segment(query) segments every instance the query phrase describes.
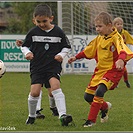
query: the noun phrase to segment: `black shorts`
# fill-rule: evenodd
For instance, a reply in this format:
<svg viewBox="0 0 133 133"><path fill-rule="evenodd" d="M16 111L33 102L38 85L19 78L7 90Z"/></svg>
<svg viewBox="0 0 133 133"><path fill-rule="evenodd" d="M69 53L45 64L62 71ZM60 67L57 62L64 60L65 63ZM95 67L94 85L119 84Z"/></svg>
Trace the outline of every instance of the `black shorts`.
<svg viewBox="0 0 133 133"><path fill-rule="evenodd" d="M43 83L46 88L50 88L49 80L53 77L57 78L60 82L60 74L56 73L52 73L48 72L50 73L38 74L32 74L30 75L31 81L31 85L34 84L42 84L42 88L43 87Z"/></svg>

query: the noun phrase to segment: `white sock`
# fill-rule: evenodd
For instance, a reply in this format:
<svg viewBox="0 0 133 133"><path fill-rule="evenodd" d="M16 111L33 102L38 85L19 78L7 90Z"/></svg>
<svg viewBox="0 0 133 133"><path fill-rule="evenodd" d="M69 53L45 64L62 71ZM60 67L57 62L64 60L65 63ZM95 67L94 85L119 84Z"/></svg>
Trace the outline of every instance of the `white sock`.
<svg viewBox="0 0 133 133"><path fill-rule="evenodd" d="M62 91L60 87L59 89L52 91L52 94L55 100L55 103L59 114L59 118L64 114L66 114L66 109L65 96Z"/></svg>
<svg viewBox="0 0 133 133"><path fill-rule="evenodd" d="M28 101L28 105L29 113L29 117L36 117L36 108L39 97L32 97L29 93Z"/></svg>
<svg viewBox="0 0 133 133"><path fill-rule="evenodd" d="M55 102L55 101L54 97L52 97L48 95L49 99L50 108L52 108L56 107Z"/></svg>
<svg viewBox="0 0 133 133"><path fill-rule="evenodd" d="M42 89L40 92L39 98L37 104L36 110L40 110L41 109L41 105L42 93Z"/></svg>

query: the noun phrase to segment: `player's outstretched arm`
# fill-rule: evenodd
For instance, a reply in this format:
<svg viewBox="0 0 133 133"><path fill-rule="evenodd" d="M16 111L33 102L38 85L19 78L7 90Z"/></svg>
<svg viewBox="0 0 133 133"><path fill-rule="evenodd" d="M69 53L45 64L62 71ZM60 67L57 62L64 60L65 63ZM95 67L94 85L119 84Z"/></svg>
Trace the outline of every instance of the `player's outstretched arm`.
<svg viewBox="0 0 133 133"><path fill-rule="evenodd" d="M23 41L21 40L16 40L16 44L18 47L22 46Z"/></svg>
<svg viewBox="0 0 133 133"><path fill-rule="evenodd" d="M76 57L74 56L75 57L71 57L68 61L69 65L70 64L75 61L76 61Z"/></svg>

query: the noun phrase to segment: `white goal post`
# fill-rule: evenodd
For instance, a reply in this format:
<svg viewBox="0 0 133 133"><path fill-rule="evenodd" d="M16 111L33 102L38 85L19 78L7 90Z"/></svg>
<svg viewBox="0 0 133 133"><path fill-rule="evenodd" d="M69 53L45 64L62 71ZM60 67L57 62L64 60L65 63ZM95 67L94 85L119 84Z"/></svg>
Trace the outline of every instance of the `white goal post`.
<svg viewBox="0 0 133 133"><path fill-rule="evenodd" d="M68 57L72 56L79 52L97 35L93 21L95 16L100 12L103 11L109 12L112 16L113 18L118 17L119 17L123 18L124 22L124 29L128 30L130 34L132 34L133 36L133 2L116 2L102 1L104 2L88 1L72 2L58 1L58 25L61 27L68 37L72 46L72 50L69 54L69 56L65 58L64 62L63 63L63 73L89 73L93 72L95 65L95 61L93 60L88 60L84 59L84 60L77 61L71 65L67 64ZM133 59L127 63L127 69L129 73L133 73ZM130 45L129 47L133 52L133 46Z"/></svg>

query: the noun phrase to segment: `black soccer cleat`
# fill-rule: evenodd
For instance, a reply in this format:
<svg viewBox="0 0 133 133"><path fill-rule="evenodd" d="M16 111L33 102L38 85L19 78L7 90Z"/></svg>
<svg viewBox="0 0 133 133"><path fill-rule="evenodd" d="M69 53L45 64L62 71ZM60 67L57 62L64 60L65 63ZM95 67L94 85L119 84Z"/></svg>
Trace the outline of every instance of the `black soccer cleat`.
<svg viewBox="0 0 133 133"><path fill-rule="evenodd" d="M26 119L26 124L34 124L35 120L35 117L28 117L27 121Z"/></svg>
<svg viewBox="0 0 133 133"><path fill-rule="evenodd" d="M128 81L124 81L127 87L130 88L130 83Z"/></svg>
<svg viewBox="0 0 133 133"><path fill-rule="evenodd" d="M86 127L93 127L91 126L95 125L95 123L89 120L85 120L87 121L81 126Z"/></svg>
<svg viewBox="0 0 133 133"><path fill-rule="evenodd" d="M52 115L56 116L60 116L59 115L58 111L56 107L52 108L50 107L51 112L52 110Z"/></svg>
<svg viewBox="0 0 133 133"><path fill-rule="evenodd" d="M69 126L67 125L73 121L73 120L71 115L67 115L65 114L60 117L61 125L64 126Z"/></svg>
<svg viewBox="0 0 133 133"><path fill-rule="evenodd" d="M44 109L40 108L42 109L36 111L36 118L39 119L44 119L45 117L45 115L41 114L41 111Z"/></svg>

